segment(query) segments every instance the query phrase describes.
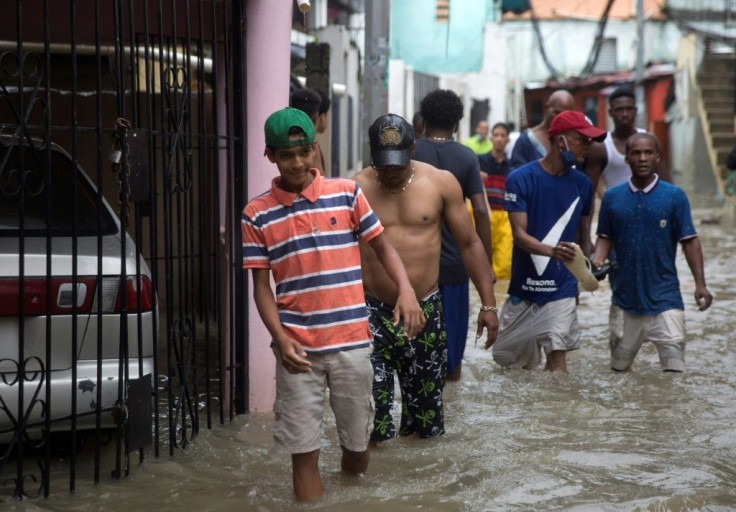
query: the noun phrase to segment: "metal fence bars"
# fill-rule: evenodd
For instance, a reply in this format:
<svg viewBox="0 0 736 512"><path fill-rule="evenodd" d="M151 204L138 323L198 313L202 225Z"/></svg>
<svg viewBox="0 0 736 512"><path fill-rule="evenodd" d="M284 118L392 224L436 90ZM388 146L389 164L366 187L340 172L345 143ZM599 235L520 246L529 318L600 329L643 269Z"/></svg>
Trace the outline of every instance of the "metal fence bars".
<svg viewBox="0 0 736 512"><path fill-rule="evenodd" d="M243 0L108 0L56 2L49 0L17 0L4 15L16 24L0 34L0 500L46 495L59 485L74 491L79 472L99 481L102 468L118 478L129 473L133 460L184 448L199 431L247 410L245 331L234 319L243 317L243 303L229 298L243 295L244 277L238 266L239 212L244 202L243 181L244 82Z"/></svg>

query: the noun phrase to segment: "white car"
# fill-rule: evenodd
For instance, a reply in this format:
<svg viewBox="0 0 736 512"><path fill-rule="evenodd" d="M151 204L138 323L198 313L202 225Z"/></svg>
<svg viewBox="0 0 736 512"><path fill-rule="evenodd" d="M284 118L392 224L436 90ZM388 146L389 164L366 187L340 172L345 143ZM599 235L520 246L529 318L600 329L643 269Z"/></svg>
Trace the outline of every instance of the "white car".
<svg viewBox="0 0 736 512"><path fill-rule="evenodd" d="M20 143L9 136L0 135L0 442L17 441L18 424L23 423L22 435L35 437L42 429L46 414L52 419L51 430L69 430L73 412L72 397L76 396L77 429L95 428L95 412L98 406L102 409L102 427L114 426L113 409L119 398L120 375L132 379L153 373L155 326L158 326L156 296L149 269L129 235L125 233L125 257L121 253L123 236L119 219L104 199L99 201L96 186L78 166L75 174L71 156L54 144L50 146L50 176L44 180L48 152L38 140ZM20 195L24 197L22 224L20 214ZM110 180L116 176L106 168ZM47 386L51 394L47 403Z"/></svg>

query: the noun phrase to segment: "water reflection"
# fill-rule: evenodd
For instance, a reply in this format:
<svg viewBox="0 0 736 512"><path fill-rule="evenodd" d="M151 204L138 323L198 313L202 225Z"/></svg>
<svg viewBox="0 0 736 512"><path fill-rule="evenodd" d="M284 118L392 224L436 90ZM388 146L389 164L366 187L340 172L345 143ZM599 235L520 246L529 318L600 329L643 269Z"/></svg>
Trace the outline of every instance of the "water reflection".
<svg viewBox="0 0 736 512"><path fill-rule="evenodd" d="M115 483L108 480L97 486L81 481L73 496L61 490L49 499L2 504L2 509L18 511L175 510L222 511L241 510L261 512L300 510L348 511L385 511L626 510L696 510L723 511L736 509L736 362L733 334L736 330L736 272L733 255L736 239L733 226L702 225L698 219L719 213L700 208L694 214L706 255L706 276L716 301L707 313L698 313L693 298L694 285L683 257L678 260L685 302L689 339L685 375L662 373L654 347L644 345L630 374L615 374L608 370L607 311L610 292L605 285L599 293L582 295L579 316L583 339L582 349L569 355L567 375L502 369L493 363L489 353L469 343L462 382L446 387L446 435L438 440L398 439L373 452L368 474L359 480L345 477L338 472L340 453L332 416L328 416L321 465L326 494L318 503L297 506L293 501L289 459L271 454L271 414L241 416L230 426L202 432L188 450L171 458L151 459L131 471L131 476Z"/></svg>

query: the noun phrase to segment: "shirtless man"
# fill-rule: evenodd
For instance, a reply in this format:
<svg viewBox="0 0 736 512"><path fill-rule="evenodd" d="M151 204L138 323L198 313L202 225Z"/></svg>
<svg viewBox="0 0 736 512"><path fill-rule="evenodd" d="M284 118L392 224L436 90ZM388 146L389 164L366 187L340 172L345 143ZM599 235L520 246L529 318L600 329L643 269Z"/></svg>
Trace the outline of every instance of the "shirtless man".
<svg viewBox="0 0 736 512"><path fill-rule="evenodd" d="M389 114L377 119L369 129L372 165L354 176L385 229L384 233L406 265L409 279L425 313L426 323L423 331L413 338L407 338L402 328L394 328L391 321L398 291L368 247L361 244L363 281L375 348L371 359L374 366L373 390L376 410L374 430L371 436L372 444L395 437L397 433L393 421L394 385L394 370L398 373L403 401L400 435L409 435L415 432L422 438L444 434L442 392L447 368L446 339L438 282L442 223L447 223L459 246L463 260L480 295L482 306L477 319L476 339L487 329L487 346L496 340L498 322L491 268L483 246L474 229L463 200L460 185L452 174L425 163L410 160L415 147L413 127L400 116Z"/></svg>
<svg viewBox="0 0 736 512"><path fill-rule="evenodd" d="M575 106L574 99L571 93L565 90L558 90L551 94L548 100L543 120L540 124L523 132L518 138L514 145L510 161L510 166L512 170L517 168L524 164L544 157L550 150L550 145L548 131L553 118L561 112L565 110L574 110Z"/></svg>

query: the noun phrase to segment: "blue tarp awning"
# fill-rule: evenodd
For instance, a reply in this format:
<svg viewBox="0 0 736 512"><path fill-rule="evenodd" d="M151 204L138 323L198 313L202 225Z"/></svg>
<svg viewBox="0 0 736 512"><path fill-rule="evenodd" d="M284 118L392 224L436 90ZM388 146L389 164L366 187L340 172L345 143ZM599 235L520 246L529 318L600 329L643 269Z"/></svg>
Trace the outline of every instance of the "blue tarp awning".
<svg viewBox="0 0 736 512"><path fill-rule="evenodd" d="M416 71L427 73L457 73L476 72L481 69L483 57L484 30L485 22L493 16L493 0L449 0L449 20L438 22L436 18L437 0L392 0L391 5L390 38L391 58L403 60Z"/></svg>

